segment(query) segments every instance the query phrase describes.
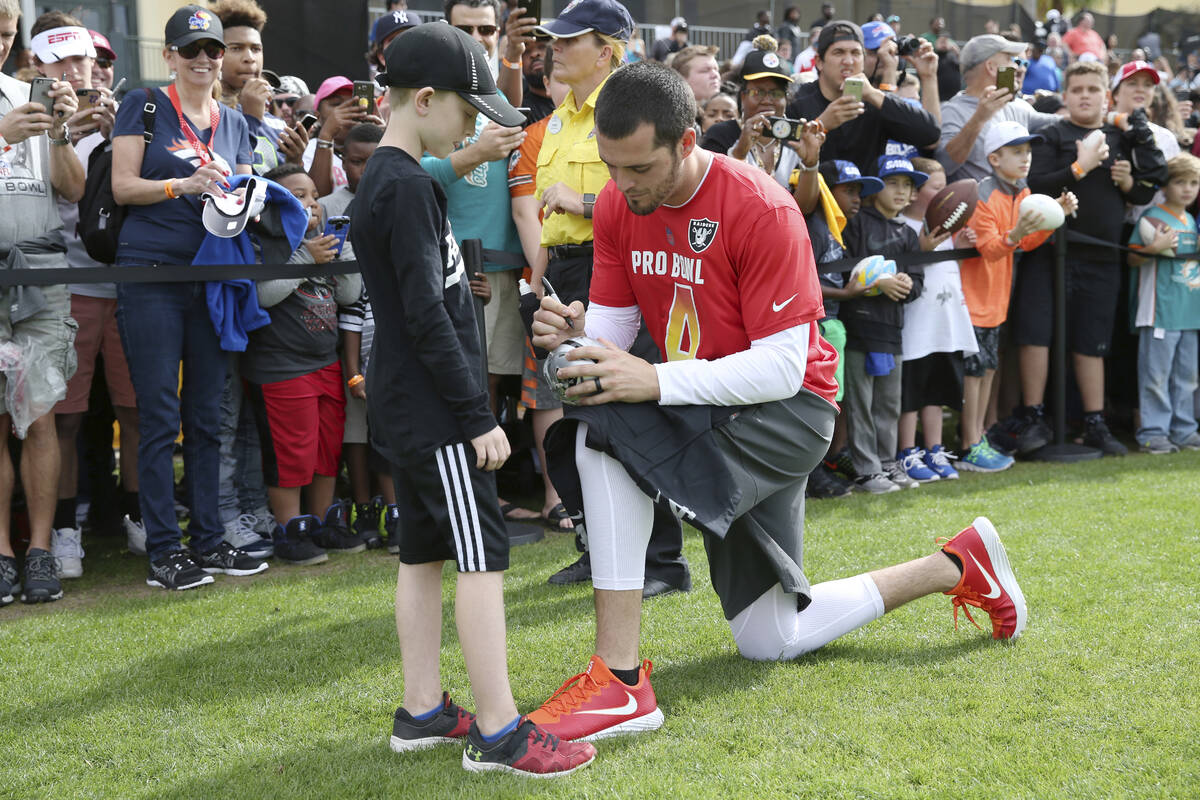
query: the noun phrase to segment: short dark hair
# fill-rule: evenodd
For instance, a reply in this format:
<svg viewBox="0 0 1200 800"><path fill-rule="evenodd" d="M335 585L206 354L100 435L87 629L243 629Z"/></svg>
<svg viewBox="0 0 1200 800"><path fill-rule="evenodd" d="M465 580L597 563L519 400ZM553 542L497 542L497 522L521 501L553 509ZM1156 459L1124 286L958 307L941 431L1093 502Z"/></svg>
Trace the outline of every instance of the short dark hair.
<svg viewBox="0 0 1200 800"><path fill-rule="evenodd" d="M444 7L444 16L447 23L450 21L451 11L454 6L458 5L462 5L473 8L486 7L490 7L494 10L496 25L501 25L502 14L501 7L499 0L445 0Z"/></svg>
<svg viewBox="0 0 1200 800"><path fill-rule="evenodd" d="M608 138L621 139L629 136L644 123L654 124L654 146L673 148L686 130L694 125L697 113L694 93L679 73L657 62L641 61L618 69L607 79L597 99L595 110L596 131Z"/></svg>
<svg viewBox="0 0 1200 800"><path fill-rule="evenodd" d="M342 145L347 146L353 143L359 143L378 144L382 139L384 132L384 128L374 123L360 123L353 126L347 134Z"/></svg>
<svg viewBox="0 0 1200 800"><path fill-rule="evenodd" d="M266 179L278 182L287 177L299 174L308 174L301 164L290 162L284 162L267 172L263 177Z"/></svg>

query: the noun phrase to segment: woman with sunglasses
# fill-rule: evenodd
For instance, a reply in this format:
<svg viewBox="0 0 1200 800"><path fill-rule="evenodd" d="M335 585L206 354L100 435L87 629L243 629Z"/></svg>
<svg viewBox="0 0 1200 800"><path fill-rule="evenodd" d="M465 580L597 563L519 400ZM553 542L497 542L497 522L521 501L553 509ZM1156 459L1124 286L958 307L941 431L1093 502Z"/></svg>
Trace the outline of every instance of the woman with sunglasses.
<svg viewBox="0 0 1200 800"><path fill-rule="evenodd" d="M801 208L807 213L815 201L816 174L822 137L810 126L803 126L806 136L790 136L785 139L776 138L773 131L770 117L784 118L788 88L794 80L784 69L773 36L761 35L754 40L754 49L747 54L739 71L740 90L737 96L740 118L716 123L707 129L699 144L702 148L743 160L772 175L780 185L794 193Z"/></svg>
<svg viewBox="0 0 1200 800"><path fill-rule="evenodd" d="M267 565L226 544L218 514L220 400L226 374L226 358L209 315L205 282L118 283L118 322L139 408L139 457L140 501L150 564L149 585L181 590L212 582L211 572L245 575L261 571ZM112 186L115 201L129 208L118 242L117 265L189 265L205 237L200 194L225 195L231 173L250 174L249 128L241 114L215 100L225 47L220 19L206 9L191 4L176 11L166 24L164 58L175 77L165 89L130 92L118 112L113 139ZM191 550L184 550L174 508L173 445L180 427L181 409ZM144 113L152 102L153 140L147 143L143 137ZM182 363L182 390L178 382Z"/></svg>

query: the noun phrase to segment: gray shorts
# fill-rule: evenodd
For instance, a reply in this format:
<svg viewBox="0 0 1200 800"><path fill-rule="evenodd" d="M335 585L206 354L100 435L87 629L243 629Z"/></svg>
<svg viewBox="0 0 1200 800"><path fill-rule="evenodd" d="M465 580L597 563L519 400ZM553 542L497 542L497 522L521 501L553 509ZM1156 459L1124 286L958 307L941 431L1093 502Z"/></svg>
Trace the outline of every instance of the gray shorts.
<svg viewBox="0 0 1200 800"><path fill-rule="evenodd" d="M984 377L987 370L996 370L999 366L999 353L1001 336L1003 325L993 327L974 327L978 349L977 353L967 355L964 360L964 375L977 378Z"/></svg>
<svg viewBox="0 0 1200 800"><path fill-rule="evenodd" d="M786 592L804 596L799 605L806 606L811 587L803 572L804 495L808 476L826 453L833 432L836 408L815 394L803 389L796 397L748 408L715 431L717 444L741 493L734 520L725 538L704 536L713 587L720 599L725 618L732 619L778 582Z"/></svg>
<svg viewBox="0 0 1200 800"><path fill-rule="evenodd" d="M10 306L0 301L0 342L27 343L38 350L34 370L55 370L62 381L52 381L61 388L53 397L45 398L51 410L55 404L65 398L67 383L77 370L75 343L78 325L70 315L70 295L67 285L40 286L47 306L34 315L13 325L10 318ZM0 414L11 413L6 403L7 377L0 371Z"/></svg>

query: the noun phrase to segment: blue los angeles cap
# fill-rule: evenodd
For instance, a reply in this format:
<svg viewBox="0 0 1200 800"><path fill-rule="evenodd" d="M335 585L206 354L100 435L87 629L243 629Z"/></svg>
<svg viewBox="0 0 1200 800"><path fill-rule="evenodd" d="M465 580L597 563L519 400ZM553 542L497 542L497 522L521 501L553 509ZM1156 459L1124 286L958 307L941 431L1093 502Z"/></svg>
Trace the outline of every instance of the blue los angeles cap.
<svg viewBox="0 0 1200 800"><path fill-rule="evenodd" d="M628 42L633 32L634 22L627 8L616 0L572 0L554 20L537 28L536 32L556 38L573 38L589 32L594 32Z"/></svg>
<svg viewBox="0 0 1200 800"><path fill-rule="evenodd" d="M884 155L879 158L878 163L877 176L881 179L889 176L902 174L909 176L918 188L929 178L928 174L916 170L908 159L900 156L890 155Z"/></svg>
<svg viewBox="0 0 1200 800"><path fill-rule="evenodd" d="M879 178L872 176L863 176L857 166L852 162L844 160L833 160L820 163L819 170L828 187L845 184L854 183L860 184L860 196L867 196L875 193L883 188L883 183Z"/></svg>

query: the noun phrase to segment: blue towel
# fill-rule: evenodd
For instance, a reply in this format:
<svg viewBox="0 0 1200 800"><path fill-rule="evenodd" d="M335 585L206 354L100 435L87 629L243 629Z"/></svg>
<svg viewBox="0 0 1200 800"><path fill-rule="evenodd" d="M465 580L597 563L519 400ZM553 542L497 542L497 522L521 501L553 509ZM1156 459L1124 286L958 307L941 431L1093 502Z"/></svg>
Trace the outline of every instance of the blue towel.
<svg viewBox="0 0 1200 800"><path fill-rule="evenodd" d="M210 315L224 351L244 352L248 343L248 333L271 323L270 315L259 306L254 280L242 279L207 282L206 289ZM208 233L192 262L197 265L255 264L257 260L249 232L245 230L236 237L224 238ZM277 206L282 226L291 251L301 244L307 226L308 214L297 198L287 189L275 182L265 181L267 188L266 204ZM229 184L235 189L254 175L238 175L228 178Z"/></svg>
<svg viewBox="0 0 1200 800"><path fill-rule="evenodd" d="M867 352L865 360L865 369L868 376L884 376L890 374L896 365L894 355L889 353Z"/></svg>

